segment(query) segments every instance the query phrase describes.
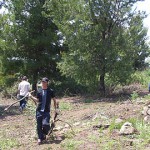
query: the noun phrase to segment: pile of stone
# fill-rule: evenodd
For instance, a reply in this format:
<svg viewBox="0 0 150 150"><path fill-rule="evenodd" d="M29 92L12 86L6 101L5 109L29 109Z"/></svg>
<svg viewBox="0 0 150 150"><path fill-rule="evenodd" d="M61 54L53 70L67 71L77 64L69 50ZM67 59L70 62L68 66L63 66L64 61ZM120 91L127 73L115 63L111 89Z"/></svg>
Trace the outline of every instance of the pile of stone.
<svg viewBox="0 0 150 150"><path fill-rule="evenodd" d="M143 108L142 114L144 115L144 120L146 123L150 123L150 105L146 106Z"/></svg>

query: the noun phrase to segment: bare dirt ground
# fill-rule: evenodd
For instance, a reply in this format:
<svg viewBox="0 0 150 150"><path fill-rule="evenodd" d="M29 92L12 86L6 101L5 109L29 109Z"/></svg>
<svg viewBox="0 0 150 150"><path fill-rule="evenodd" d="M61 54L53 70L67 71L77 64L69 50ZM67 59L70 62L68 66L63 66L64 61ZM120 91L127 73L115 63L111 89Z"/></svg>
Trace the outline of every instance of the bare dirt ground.
<svg viewBox="0 0 150 150"><path fill-rule="evenodd" d="M52 136L47 137L47 141L46 141L41 145L37 145L36 125L35 114L35 106L28 102L29 104L24 112L20 113L18 109L18 104L11 107L7 112L3 110L15 101L11 99L1 98L0 103L0 141L4 141L0 143L0 150L10 149L13 150L51 150L49 149L56 150L101 150L105 149L110 150L140 150L140 148L136 147L136 144L131 144L137 141L133 136L123 137L118 134L118 130L114 130L110 133L110 129L104 129L92 128L96 125L103 124L110 124L114 119L119 118L123 120L132 119L130 118L142 119L141 110L142 112L143 107L150 99L145 99L141 101L141 97L136 101L132 102L128 97L117 96L113 96L104 98L81 97L77 96L75 97L58 98L60 105L60 115L57 117L63 121L56 122L56 126ZM148 94L147 92L142 92L142 97ZM144 148L149 150L149 144ZM53 109L51 115L53 119Z"/></svg>

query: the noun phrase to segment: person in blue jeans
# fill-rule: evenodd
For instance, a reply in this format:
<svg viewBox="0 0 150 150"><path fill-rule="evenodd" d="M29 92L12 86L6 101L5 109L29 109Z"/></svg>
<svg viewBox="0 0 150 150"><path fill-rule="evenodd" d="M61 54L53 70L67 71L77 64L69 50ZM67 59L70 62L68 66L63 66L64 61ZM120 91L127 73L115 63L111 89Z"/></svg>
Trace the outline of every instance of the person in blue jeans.
<svg viewBox="0 0 150 150"><path fill-rule="evenodd" d="M18 95L19 96L17 96L20 101L21 99L20 104L19 110L21 113L26 106L27 100L28 100L28 96L30 89L30 83L26 80L28 80L26 76L23 76L22 79L23 80L19 83L18 88L18 93L17 91Z"/></svg>
<svg viewBox="0 0 150 150"><path fill-rule="evenodd" d="M42 141L46 139L46 135L47 135L50 129L50 113L51 103L51 99L53 99L55 111L56 109L56 100L54 92L52 89L48 88L48 81L49 81L47 77L45 77L41 79L42 86L41 90L37 92L37 96L35 97L34 97L30 94L29 93L30 98L34 100L34 102L38 103L36 111L37 130L38 138L38 143L39 145L43 142Z"/></svg>

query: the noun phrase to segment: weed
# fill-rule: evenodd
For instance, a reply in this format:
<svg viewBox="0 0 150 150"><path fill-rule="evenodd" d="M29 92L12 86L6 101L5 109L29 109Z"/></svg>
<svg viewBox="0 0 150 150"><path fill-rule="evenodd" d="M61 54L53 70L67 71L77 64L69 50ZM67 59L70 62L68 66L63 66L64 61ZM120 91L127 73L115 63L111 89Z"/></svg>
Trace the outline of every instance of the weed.
<svg viewBox="0 0 150 150"><path fill-rule="evenodd" d="M73 136L72 131L68 131L64 133L65 138L71 139L72 137L73 139L74 134Z"/></svg>
<svg viewBox="0 0 150 150"><path fill-rule="evenodd" d="M35 116L35 112L36 108L34 104L30 101L28 101L27 105L26 109L27 107L27 111L24 112L27 114L29 114L33 116L34 114Z"/></svg>
<svg viewBox="0 0 150 150"><path fill-rule="evenodd" d="M60 110L69 110L67 111L72 110L72 105L70 103L64 102L60 102L59 106L60 108Z"/></svg>
<svg viewBox="0 0 150 150"><path fill-rule="evenodd" d="M79 145L83 143L82 141L76 141L72 139L71 140L67 140L66 142L62 144L62 147L66 148L64 149L67 150L76 150Z"/></svg>
<svg viewBox="0 0 150 150"><path fill-rule="evenodd" d="M128 122L132 123L133 127L137 128L136 127L136 126L138 119L136 118L129 118L125 121Z"/></svg>
<svg viewBox="0 0 150 150"><path fill-rule="evenodd" d="M0 141L0 149L4 150L8 150L14 148L15 147L19 147L19 145L18 141L17 141L14 139L1 138Z"/></svg>
<svg viewBox="0 0 150 150"><path fill-rule="evenodd" d="M137 149L144 149L144 148L148 143L149 145L150 139L150 126L144 123L143 120L139 120L135 118L131 118L127 120L132 123L135 128L136 128L139 133L140 134L129 135L128 138L132 139L136 139L138 140L134 142L134 147Z"/></svg>
<svg viewBox="0 0 150 150"><path fill-rule="evenodd" d="M131 98L132 100L136 100L139 96L137 92L135 91L133 91L132 95L131 93Z"/></svg>
<svg viewBox="0 0 150 150"><path fill-rule="evenodd" d="M146 95L145 94L144 99L150 99L150 95L148 95L150 94Z"/></svg>
<svg viewBox="0 0 150 150"><path fill-rule="evenodd" d="M116 123L115 120L114 118L109 127L110 134L114 129L120 129L124 122Z"/></svg>
<svg viewBox="0 0 150 150"><path fill-rule="evenodd" d="M100 149L105 150L113 150L117 149L118 150L122 150L120 141L118 140L116 140L112 139L108 134L107 136L103 136L100 138L99 139L99 145Z"/></svg>

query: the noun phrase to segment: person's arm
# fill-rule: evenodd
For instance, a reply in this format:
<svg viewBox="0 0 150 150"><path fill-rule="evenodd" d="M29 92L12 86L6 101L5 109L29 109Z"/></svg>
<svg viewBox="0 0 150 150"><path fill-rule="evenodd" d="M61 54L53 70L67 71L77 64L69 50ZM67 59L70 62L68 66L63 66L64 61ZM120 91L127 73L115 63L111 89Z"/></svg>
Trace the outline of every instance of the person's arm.
<svg viewBox="0 0 150 150"><path fill-rule="evenodd" d="M35 102L36 105L39 101L38 98L37 98L33 96L29 93L29 97Z"/></svg>

